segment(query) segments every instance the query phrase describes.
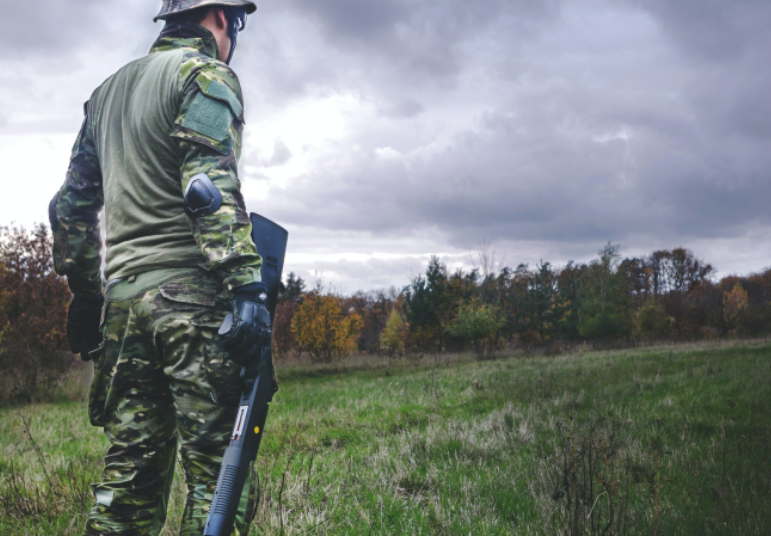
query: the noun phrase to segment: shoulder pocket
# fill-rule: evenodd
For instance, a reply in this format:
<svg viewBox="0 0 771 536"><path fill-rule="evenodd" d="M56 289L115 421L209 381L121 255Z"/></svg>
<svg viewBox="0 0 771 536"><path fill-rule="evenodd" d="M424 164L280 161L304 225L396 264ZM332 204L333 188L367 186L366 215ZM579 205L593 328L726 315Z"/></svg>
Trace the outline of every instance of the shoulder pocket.
<svg viewBox="0 0 771 536"><path fill-rule="evenodd" d="M236 119L243 122L243 106L233 90L226 84L217 80L213 80L202 76L200 76L195 80L202 93L207 96L227 104Z"/></svg>
<svg viewBox="0 0 771 536"><path fill-rule="evenodd" d="M204 145L226 156L240 141L240 134L243 123L243 107L236 91L225 83L201 74L196 79L195 83L198 90L177 126L171 134L176 137Z"/></svg>
<svg viewBox="0 0 771 536"><path fill-rule="evenodd" d="M233 115L230 107L225 103L219 100L209 97L203 93L199 93L194 99L181 124L182 127L212 139L218 142L224 142L230 135L230 131L233 119Z"/></svg>
<svg viewBox="0 0 771 536"><path fill-rule="evenodd" d="M217 80L213 80L200 75L195 81L200 91L195 97L181 124L182 127L206 136L218 142L223 142L230 136L233 119L243 122L243 108L240 101L233 90L224 83Z"/></svg>

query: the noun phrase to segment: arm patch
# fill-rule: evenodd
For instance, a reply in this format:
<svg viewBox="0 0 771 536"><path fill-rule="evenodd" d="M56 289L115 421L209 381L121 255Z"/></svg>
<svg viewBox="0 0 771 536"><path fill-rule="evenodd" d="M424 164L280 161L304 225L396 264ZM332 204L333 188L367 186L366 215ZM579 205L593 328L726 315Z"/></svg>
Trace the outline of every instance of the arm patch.
<svg viewBox="0 0 771 536"><path fill-rule="evenodd" d="M225 82L215 79L211 73L200 73L196 78L190 89L189 104L182 110L172 136L190 140L207 146L223 154L228 154L236 143L240 144L240 130L243 124L243 106L240 99L240 93Z"/></svg>
<svg viewBox="0 0 771 536"><path fill-rule="evenodd" d="M181 124L182 127L201 134L219 142L223 142L230 134L230 129L234 118L230 107L225 103L219 100L210 97L203 93L199 93L195 98Z"/></svg>
<svg viewBox="0 0 771 536"><path fill-rule="evenodd" d="M242 122L243 107L237 96L229 86L224 83L217 80L211 80L200 75L196 81L202 93L213 98L227 103L230 107L235 117Z"/></svg>

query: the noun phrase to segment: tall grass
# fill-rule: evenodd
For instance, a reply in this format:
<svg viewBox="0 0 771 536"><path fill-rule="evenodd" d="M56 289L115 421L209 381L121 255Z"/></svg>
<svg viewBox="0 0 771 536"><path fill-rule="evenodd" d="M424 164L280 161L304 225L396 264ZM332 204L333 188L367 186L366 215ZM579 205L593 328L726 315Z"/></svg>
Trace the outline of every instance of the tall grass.
<svg viewBox="0 0 771 536"><path fill-rule="evenodd" d="M480 363L469 356L425 356L421 359L386 360L356 359L337 366L308 366L297 362L279 368L280 384L257 465L261 480L261 501L255 524L260 534L279 535L322 534L358 535L423 534L631 535L710 534L771 535L771 342L758 341L684 345L521 358L505 354ZM82 530L89 499L82 483L97 481L106 444L99 431L88 427L82 402L0 410L0 529L7 534L73 534ZM165 534L175 534L184 501L184 486L177 474Z"/></svg>

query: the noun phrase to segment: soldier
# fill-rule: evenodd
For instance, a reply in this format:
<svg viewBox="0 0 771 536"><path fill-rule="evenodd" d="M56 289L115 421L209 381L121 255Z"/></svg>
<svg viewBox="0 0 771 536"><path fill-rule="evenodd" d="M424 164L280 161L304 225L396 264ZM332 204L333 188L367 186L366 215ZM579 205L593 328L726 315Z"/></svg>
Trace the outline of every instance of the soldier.
<svg viewBox="0 0 771 536"><path fill-rule="evenodd" d="M158 534L164 523L178 449L186 479L187 497L180 534L202 534L240 393L239 369L250 353L246 349L263 340L270 327L261 321L265 286L260 283L261 259L251 239L251 226L241 194L237 170L244 122L243 100L238 78L229 66L239 33L257 6L250 0L165 0L157 18L166 22L149 55L126 65L102 84L85 104L85 120L74 147L66 181L49 206L56 272L67 277L73 296L66 328L72 351L95 363L87 410L92 425L102 427L109 442L102 482L93 486L95 501L87 519L86 534ZM254 471L247 481L236 521L236 534L245 534L256 511L257 483ZM105 206L107 286L102 294L99 210ZM228 312L234 312L234 327L220 338L217 332Z"/></svg>

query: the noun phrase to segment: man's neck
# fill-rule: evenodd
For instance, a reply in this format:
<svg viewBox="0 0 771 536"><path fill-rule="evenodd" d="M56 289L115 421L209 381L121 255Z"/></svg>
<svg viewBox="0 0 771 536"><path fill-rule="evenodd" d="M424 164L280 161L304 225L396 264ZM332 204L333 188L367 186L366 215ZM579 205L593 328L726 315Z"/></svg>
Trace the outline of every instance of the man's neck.
<svg viewBox="0 0 771 536"><path fill-rule="evenodd" d="M213 58L219 58L217 42L214 35L207 29L199 25L188 23L167 23L151 48L151 53L176 49L179 48L188 48L197 50L202 53Z"/></svg>

